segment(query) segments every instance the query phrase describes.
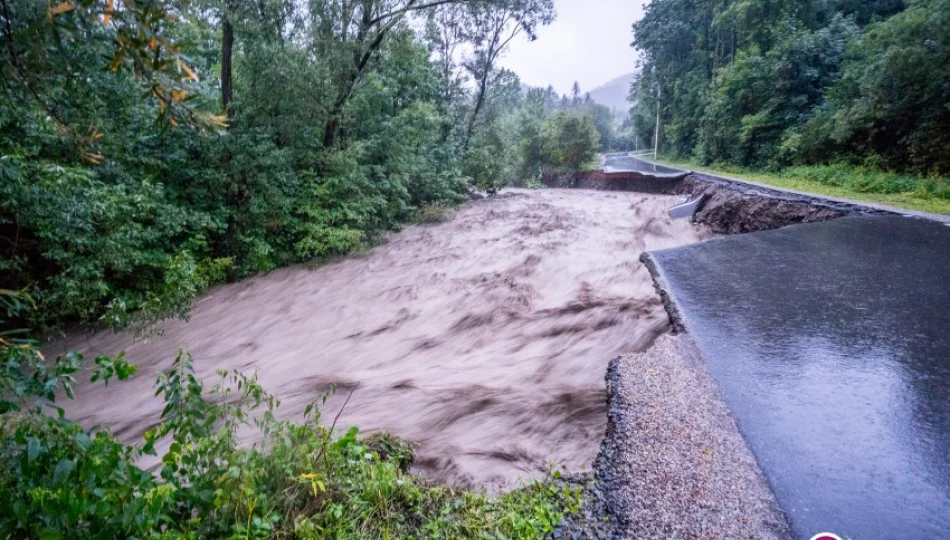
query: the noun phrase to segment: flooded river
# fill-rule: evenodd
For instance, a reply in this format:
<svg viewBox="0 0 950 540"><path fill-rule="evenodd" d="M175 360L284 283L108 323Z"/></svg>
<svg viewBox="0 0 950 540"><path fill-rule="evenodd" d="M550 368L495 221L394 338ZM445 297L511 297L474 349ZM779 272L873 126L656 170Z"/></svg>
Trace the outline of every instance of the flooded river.
<svg viewBox="0 0 950 540"><path fill-rule="evenodd" d="M386 429L413 442L418 448L414 471L430 479L494 492L516 486L518 480L553 464L568 470L590 468L605 430L604 375L608 361L619 354L644 350L668 327L668 320L648 274L638 259L641 252L697 242L710 235L685 221L671 222L664 213L678 198L627 193L548 190L544 191L507 191L497 198L467 203L449 223L409 227L367 255L316 268L293 267L213 290L195 304L190 322L165 321L163 336L144 341L113 333L77 336L48 348L51 354L68 346L90 355L124 351L141 370L132 381L79 392L69 414L86 425L105 424L126 441L134 441L160 418L161 404L151 391L156 374L169 367L179 347L190 351L200 376L211 382L217 369L260 370L260 382L283 401L280 417L298 418L307 404L334 384L340 389L322 409L332 419L351 390L353 396L340 417L340 426L359 425L363 432Z"/></svg>

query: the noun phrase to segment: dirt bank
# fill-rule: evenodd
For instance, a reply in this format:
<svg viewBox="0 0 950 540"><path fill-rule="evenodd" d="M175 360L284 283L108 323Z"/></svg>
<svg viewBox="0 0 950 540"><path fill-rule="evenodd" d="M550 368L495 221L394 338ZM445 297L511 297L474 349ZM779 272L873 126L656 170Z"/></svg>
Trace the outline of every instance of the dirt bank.
<svg viewBox="0 0 950 540"><path fill-rule="evenodd" d="M700 173L692 173L679 182L673 192L694 198L704 194L709 197L694 217L695 222L706 225L719 234L736 234L769 230L802 223L826 221L849 215L864 214L881 214L885 212L862 206L838 202L816 196L796 195L776 190L741 183Z"/></svg>
<svg viewBox="0 0 950 540"><path fill-rule="evenodd" d="M671 176L658 177L631 171L609 172L599 170L574 173L545 173L540 180L545 186L553 188L572 188L589 190L622 191L652 194L673 194L685 174L681 176Z"/></svg>
<svg viewBox="0 0 950 540"><path fill-rule="evenodd" d="M677 198L612 192L549 190L541 191L507 191L500 197L466 204L450 223L410 227L367 255L311 270L304 267L288 268L212 291L196 304L190 322L168 321L163 336L142 343L127 334L103 333L75 337L47 348L52 354L69 346L89 354L125 351L141 369L133 381L80 392L68 412L86 425L103 424L129 442L158 420L161 408L151 389L156 374L167 368L180 346L191 352L200 376L213 381L215 369L260 370L261 383L283 400L282 417L297 418L305 406L334 383L340 390L323 409L332 418L350 390L354 395L341 416L341 426L358 425L365 430L388 429L419 446L414 471L434 480L493 491L514 486L519 479L555 463L568 470L590 469L606 428L604 374L609 358L643 350L669 328L668 318L639 254L708 239L710 233L685 221L670 222L665 211Z"/></svg>

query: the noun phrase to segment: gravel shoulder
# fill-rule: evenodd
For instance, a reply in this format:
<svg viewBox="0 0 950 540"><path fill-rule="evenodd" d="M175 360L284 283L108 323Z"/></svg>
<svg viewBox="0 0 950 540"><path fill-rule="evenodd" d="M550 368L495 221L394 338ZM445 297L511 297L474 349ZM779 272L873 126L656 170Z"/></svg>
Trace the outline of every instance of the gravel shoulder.
<svg viewBox="0 0 950 540"><path fill-rule="evenodd" d="M597 473L611 523L611 538L736 539L740 538L781 539L792 537L787 521L699 354L688 335L667 335L659 338L650 350L613 359L608 370L608 431L597 460Z"/></svg>

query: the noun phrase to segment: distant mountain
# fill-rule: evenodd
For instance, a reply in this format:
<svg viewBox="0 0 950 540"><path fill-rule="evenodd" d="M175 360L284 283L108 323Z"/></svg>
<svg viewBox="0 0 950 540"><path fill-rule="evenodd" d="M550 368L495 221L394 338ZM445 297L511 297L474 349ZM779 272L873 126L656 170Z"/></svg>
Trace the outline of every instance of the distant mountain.
<svg viewBox="0 0 950 540"><path fill-rule="evenodd" d="M589 92L592 100L608 107L618 116L625 116L629 109L630 105L627 101L631 85L636 73L629 73L604 84Z"/></svg>

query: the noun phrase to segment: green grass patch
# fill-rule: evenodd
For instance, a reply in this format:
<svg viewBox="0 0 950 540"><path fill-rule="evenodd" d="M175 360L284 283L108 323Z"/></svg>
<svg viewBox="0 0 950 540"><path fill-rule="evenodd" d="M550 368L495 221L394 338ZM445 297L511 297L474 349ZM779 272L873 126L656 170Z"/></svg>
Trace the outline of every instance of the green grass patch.
<svg viewBox="0 0 950 540"><path fill-rule="evenodd" d="M683 168L766 184L782 188L859 201L884 204L905 209L939 214L950 215L950 179L938 177L922 177L908 174L889 172L843 164L839 164L792 167L772 172L722 164L703 166L691 161L669 159L664 157L657 162Z"/></svg>
<svg viewBox="0 0 950 540"><path fill-rule="evenodd" d="M599 156L595 156L595 157L582 164L580 168L580 172L590 172L598 170L600 166L601 161Z"/></svg>

